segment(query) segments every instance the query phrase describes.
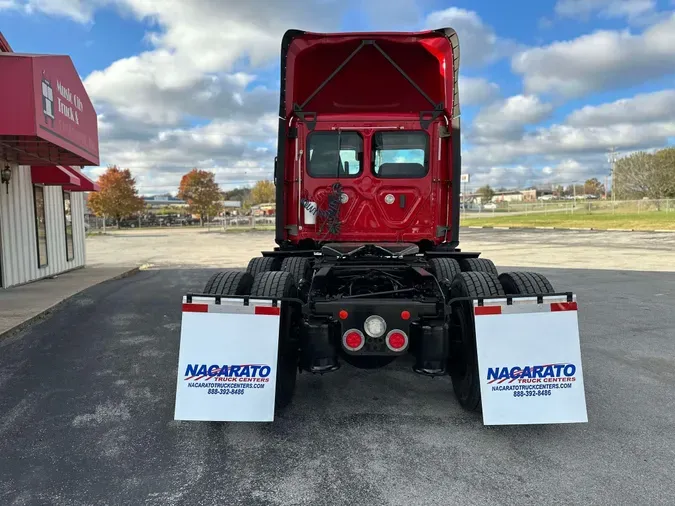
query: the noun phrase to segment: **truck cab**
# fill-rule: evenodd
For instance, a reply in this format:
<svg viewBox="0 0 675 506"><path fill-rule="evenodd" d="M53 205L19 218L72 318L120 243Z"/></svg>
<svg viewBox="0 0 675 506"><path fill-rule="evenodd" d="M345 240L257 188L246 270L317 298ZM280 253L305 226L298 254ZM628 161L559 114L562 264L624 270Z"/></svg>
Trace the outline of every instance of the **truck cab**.
<svg viewBox="0 0 675 506"><path fill-rule="evenodd" d="M289 30L282 45L282 74L278 150L275 172L277 187L277 243L284 248L312 249L328 242L391 243L415 243L425 251L444 243L452 248L457 245L458 197L460 167L459 112L456 89L458 46L453 29L410 34L392 33L368 34L315 34Z"/></svg>

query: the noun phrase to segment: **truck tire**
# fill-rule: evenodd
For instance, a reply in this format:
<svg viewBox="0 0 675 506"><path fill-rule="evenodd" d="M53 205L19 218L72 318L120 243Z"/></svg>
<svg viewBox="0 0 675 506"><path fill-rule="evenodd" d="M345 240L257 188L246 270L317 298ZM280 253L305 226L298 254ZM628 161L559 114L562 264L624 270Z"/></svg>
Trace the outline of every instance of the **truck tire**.
<svg viewBox="0 0 675 506"><path fill-rule="evenodd" d="M429 270L435 275L439 282L444 281L451 283L455 276L461 272L460 264L455 259L445 258L434 258L429 261Z"/></svg>
<svg viewBox="0 0 675 506"><path fill-rule="evenodd" d="M449 369L456 398L462 407L471 411L479 411L481 407L480 382L477 356L473 304L470 300L453 304L451 317L455 335L451 336ZM491 273L481 272L462 272L455 277L451 286L451 298L466 297L487 297L504 296L505 294L497 276Z"/></svg>
<svg viewBox="0 0 675 506"><path fill-rule="evenodd" d="M434 258L429 261L429 269L435 276L441 288L443 295L446 299L449 298L450 286L455 276L461 272L459 264L456 260L448 258Z"/></svg>
<svg viewBox="0 0 675 506"><path fill-rule="evenodd" d="M498 272L496 266L491 260L482 258L466 258L464 259L460 259L459 262L462 272L482 272L491 273L498 277Z"/></svg>
<svg viewBox="0 0 675 506"><path fill-rule="evenodd" d="M499 280L504 290L507 295L534 294L548 294L555 293L553 286L547 278L539 273L531 272L508 272L499 275Z"/></svg>
<svg viewBox="0 0 675 506"><path fill-rule="evenodd" d="M275 411L282 410L291 402L295 389L299 360L299 348L300 308L288 302L281 302L281 313L275 399ZM264 297L286 297L293 298L297 297L297 289L292 275L288 272L273 271L258 273L254 279L250 295Z"/></svg>
<svg viewBox="0 0 675 506"><path fill-rule="evenodd" d="M250 291L253 281L253 276L247 272L230 270L232 271L222 271L217 273L210 277L205 286L203 293L213 295L247 295Z"/></svg>
<svg viewBox="0 0 675 506"><path fill-rule="evenodd" d="M280 259L276 257L255 257L250 260L246 270L254 277L260 273L264 272L277 271L279 270L281 263Z"/></svg>
<svg viewBox="0 0 675 506"><path fill-rule="evenodd" d="M293 277L297 285L310 281L312 276L312 263L310 258L304 257L287 257L282 262L280 270L286 272L290 273Z"/></svg>

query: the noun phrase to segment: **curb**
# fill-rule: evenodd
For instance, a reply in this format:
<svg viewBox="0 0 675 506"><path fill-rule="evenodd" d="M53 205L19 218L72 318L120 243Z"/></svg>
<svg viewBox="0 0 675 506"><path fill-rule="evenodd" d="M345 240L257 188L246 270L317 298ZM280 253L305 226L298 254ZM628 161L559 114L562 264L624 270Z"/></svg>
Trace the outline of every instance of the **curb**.
<svg viewBox="0 0 675 506"><path fill-rule="evenodd" d="M119 280L134 275L140 271L140 267L134 267L115 276L103 280L86 287L64 298L58 302L6 331L0 333L0 342L17 334L29 327L38 321L44 319L60 307L66 302L85 290L109 281Z"/></svg>
<svg viewBox="0 0 675 506"><path fill-rule="evenodd" d="M675 234L675 230L656 229L654 230L626 229L603 229L589 228L567 227L512 227L490 226L462 226L459 228L478 229L509 230L516 230L520 231L529 230L537 230L578 231L612 232L631 232L654 233L666 233Z"/></svg>

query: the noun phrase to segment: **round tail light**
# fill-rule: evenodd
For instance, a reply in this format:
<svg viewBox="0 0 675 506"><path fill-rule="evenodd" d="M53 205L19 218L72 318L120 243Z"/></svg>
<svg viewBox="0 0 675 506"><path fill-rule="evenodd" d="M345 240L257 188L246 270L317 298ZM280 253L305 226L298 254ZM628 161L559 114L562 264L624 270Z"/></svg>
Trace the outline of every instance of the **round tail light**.
<svg viewBox="0 0 675 506"><path fill-rule="evenodd" d="M365 339L363 333L356 329L350 329L345 332L342 339L343 345L347 350L352 351L359 351L363 347L365 343Z"/></svg>
<svg viewBox="0 0 675 506"><path fill-rule="evenodd" d="M372 315L365 319L364 325L364 329L367 334L372 337L378 338L384 335L386 331L387 326L385 320L381 316L377 315Z"/></svg>
<svg viewBox="0 0 675 506"><path fill-rule="evenodd" d="M386 337L385 341L388 348L392 351L396 352L404 350L408 344L408 337L405 332L396 329L389 332Z"/></svg>

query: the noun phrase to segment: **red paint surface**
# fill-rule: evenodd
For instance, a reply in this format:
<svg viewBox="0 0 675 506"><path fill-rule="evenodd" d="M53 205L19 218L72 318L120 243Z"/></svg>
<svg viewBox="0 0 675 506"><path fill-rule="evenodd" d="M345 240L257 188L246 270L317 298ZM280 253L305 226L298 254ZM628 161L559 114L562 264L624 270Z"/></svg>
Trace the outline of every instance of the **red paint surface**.
<svg viewBox="0 0 675 506"><path fill-rule="evenodd" d="M259 315L280 315L280 308L278 307L262 306L256 306L254 312L254 314Z"/></svg>
<svg viewBox="0 0 675 506"><path fill-rule="evenodd" d="M182 306L182 311L185 312L192 312L207 313L208 311L208 304L185 303L183 303Z"/></svg>
<svg viewBox="0 0 675 506"><path fill-rule="evenodd" d="M65 168L60 166L31 166L31 177L33 183L39 183L47 185L60 185L75 186L79 187L80 183L80 179Z"/></svg>
<svg viewBox="0 0 675 506"><path fill-rule="evenodd" d="M11 53L0 53L0 75L12 77L0 81L0 110L4 111L0 119L0 140L5 144L9 144L14 152L5 147L3 154L13 161L28 165L47 165L51 162L58 165L99 166L97 115L70 57L57 55L30 55ZM51 115L44 113L43 78L48 85L46 89L51 89Z"/></svg>
<svg viewBox="0 0 675 506"><path fill-rule="evenodd" d="M577 302L567 302L563 303L552 303L551 306L551 311L553 312L564 311L575 311L578 309L577 304Z"/></svg>
<svg viewBox="0 0 675 506"><path fill-rule="evenodd" d="M475 309L475 315L497 315L502 314L502 310L501 306L477 306L473 309Z"/></svg>

